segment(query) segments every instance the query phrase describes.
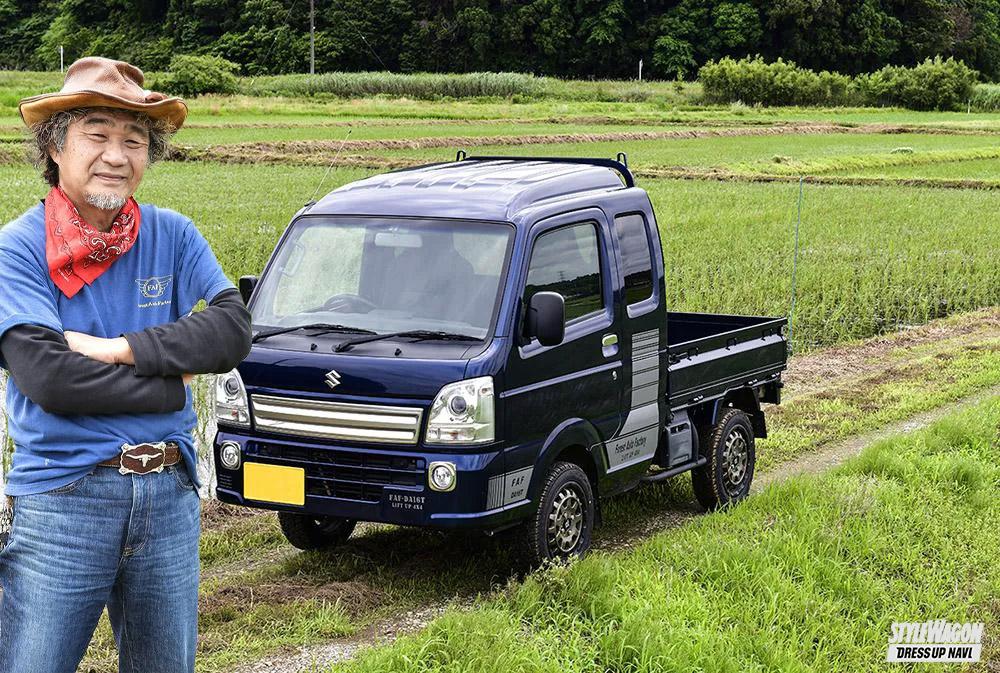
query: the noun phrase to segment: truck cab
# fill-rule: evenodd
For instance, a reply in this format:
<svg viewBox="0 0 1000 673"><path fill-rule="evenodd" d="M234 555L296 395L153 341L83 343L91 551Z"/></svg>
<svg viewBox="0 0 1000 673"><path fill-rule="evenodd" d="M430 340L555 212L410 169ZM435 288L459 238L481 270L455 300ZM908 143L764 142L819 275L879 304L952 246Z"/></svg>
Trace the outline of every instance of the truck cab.
<svg viewBox="0 0 1000 673"><path fill-rule="evenodd" d="M761 403L778 403L786 356L785 319L668 312L659 228L647 194L635 182L623 160L459 156L457 161L382 174L340 187L295 214L259 278L243 277L240 286L253 317L254 347L237 369L218 377L216 395L218 430L213 445L220 501L278 511L283 532L294 545L308 550L345 541L359 520L444 528L516 529L532 561L585 553L602 498L691 470L697 498L709 509L745 498L753 476L754 438L767 435Z"/></svg>

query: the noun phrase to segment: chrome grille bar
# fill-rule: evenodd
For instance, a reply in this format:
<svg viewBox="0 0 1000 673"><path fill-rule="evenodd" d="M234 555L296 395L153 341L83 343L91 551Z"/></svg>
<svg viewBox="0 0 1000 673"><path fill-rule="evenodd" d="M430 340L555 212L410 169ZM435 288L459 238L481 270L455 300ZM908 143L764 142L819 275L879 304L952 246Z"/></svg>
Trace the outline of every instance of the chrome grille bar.
<svg viewBox="0 0 1000 673"><path fill-rule="evenodd" d="M385 443L416 444L420 428L423 410L418 408L331 402L255 394L251 396L255 422L260 429L274 432L314 437Z"/></svg>

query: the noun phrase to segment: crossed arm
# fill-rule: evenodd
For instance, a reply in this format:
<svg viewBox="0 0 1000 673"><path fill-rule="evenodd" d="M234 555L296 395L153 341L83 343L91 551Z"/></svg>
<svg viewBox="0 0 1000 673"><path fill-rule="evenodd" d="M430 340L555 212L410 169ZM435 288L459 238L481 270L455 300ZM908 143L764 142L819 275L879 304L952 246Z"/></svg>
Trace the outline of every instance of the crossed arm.
<svg viewBox="0 0 1000 673"><path fill-rule="evenodd" d="M183 317L176 321L107 339L70 331L63 333L36 325L22 324L8 329L0 339L0 349L14 382L22 393L49 413L68 414L165 413L183 409L186 402L185 385L195 373L225 373L242 361L250 350L250 316L236 289L227 289L217 294L205 310Z"/></svg>

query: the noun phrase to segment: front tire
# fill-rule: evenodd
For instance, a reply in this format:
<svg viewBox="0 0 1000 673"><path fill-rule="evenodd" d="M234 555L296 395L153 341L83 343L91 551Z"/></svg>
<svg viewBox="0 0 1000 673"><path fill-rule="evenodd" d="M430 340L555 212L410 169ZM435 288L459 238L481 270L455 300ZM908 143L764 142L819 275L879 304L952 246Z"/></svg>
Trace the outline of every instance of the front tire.
<svg viewBox="0 0 1000 673"><path fill-rule="evenodd" d="M692 484L696 498L705 509L710 511L733 504L745 498L749 493L755 466L755 448L753 428L745 412L734 407L725 410L715 425L702 429L699 433L702 454L708 458L708 463L692 471Z"/></svg>
<svg viewBox="0 0 1000 673"><path fill-rule="evenodd" d="M301 550L315 550L329 548L342 544L348 539L355 527L357 521L338 517L318 516L289 512L278 512L278 518L282 533L291 544Z"/></svg>
<svg viewBox="0 0 1000 673"><path fill-rule="evenodd" d="M542 487L536 512L524 525L521 533L525 560L533 566L539 566L550 560L583 556L590 547L595 515L595 505L592 487L586 473L576 464L565 462L558 462L553 465Z"/></svg>

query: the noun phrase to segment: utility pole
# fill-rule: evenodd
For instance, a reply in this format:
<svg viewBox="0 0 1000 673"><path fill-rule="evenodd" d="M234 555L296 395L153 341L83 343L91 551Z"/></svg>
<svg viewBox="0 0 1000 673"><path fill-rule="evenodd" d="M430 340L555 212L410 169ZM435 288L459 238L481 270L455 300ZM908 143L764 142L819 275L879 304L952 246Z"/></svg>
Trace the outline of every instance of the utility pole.
<svg viewBox="0 0 1000 673"><path fill-rule="evenodd" d="M59 45L60 65L60 72L63 73L64 71L64 50L63 45Z"/></svg>
<svg viewBox="0 0 1000 673"><path fill-rule="evenodd" d="M315 75L315 0L310 0L310 75Z"/></svg>

